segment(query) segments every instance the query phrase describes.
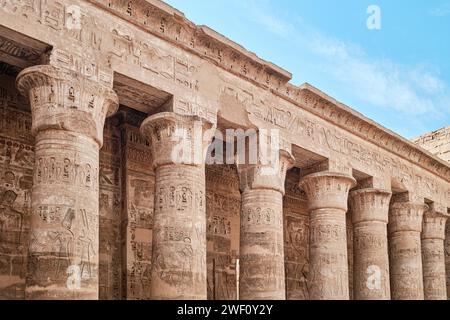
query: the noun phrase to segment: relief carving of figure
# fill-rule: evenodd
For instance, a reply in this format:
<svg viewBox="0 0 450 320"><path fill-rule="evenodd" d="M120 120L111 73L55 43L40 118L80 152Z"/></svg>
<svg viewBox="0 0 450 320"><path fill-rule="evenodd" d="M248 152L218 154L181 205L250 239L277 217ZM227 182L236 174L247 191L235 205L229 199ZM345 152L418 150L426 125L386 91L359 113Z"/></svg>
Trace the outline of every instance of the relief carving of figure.
<svg viewBox="0 0 450 320"><path fill-rule="evenodd" d="M8 247L15 246L14 251L20 246L21 240L23 221L23 213L18 211L13 208L14 203L17 199L17 195L14 191L10 190L6 190L1 194L0 199L0 245L3 249L4 246Z"/></svg>

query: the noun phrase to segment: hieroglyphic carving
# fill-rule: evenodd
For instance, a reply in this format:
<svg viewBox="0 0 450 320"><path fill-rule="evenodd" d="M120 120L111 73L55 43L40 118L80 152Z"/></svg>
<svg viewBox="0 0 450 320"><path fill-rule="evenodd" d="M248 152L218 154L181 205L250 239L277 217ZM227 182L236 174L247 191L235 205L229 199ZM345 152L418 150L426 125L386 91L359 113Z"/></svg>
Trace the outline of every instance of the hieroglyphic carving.
<svg viewBox="0 0 450 320"><path fill-rule="evenodd" d="M100 227L99 231L100 235L99 252L99 299L122 299L122 294L121 269L122 265L121 234L120 230L121 224L121 186L121 154L120 131L115 122L115 119L111 118L106 121L104 132L104 143L100 153L99 186L99 211Z"/></svg>
<svg viewBox="0 0 450 320"><path fill-rule="evenodd" d="M189 132L193 132L194 126L201 125L203 131L210 129L214 124L197 117L183 116L170 112L162 112L145 119L141 126L141 131L150 142L152 148L153 164L155 171L155 202L153 240L151 294L154 299L207 299L206 228L206 217L205 176L204 159L200 158L198 162L186 160L182 164L173 156L175 148L179 147L177 140L173 139L177 129L181 128ZM198 146L192 143L186 144L186 148L182 151L192 155ZM169 227L172 233L185 235L172 240L165 232ZM201 148L206 147L211 143L210 139L201 141Z"/></svg>
<svg viewBox="0 0 450 320"><path fill-rule="evenodd" d="M353 233L353 265L354 277L352 285L354 292L354 296L356 300L390 300L390 286L389 269L388 246L387 231L388 215L391 192L379 189L367 188L352 191L350 195L350 206L351 208L349 218L351 222Z"/></svg>
<svg viewBox="0 0 450 320"><path fill-rule="evenodd" d="M389 154L385 156L384 151L362 142L354 137L350 137L342 131L311 118L305 117L296 117L297 113L287 108L269 104L268 109L261 113L261 118L264 122L283 128L291 129L297 126L301 127L307 136L311 136L310 140L305 139L298 131L291 131L300 136L295 138L301 141L310 141L312 145L320 145L333 156L340 156L351 159L371 171L389 171L395 179L408 186L421 189L422 195L444 199L450 199L450 190L435 176L418 167L417 163L421 163L428 171L437 172L442 176L448 175L448 171L443 170L441 165L435 163L433 159L422 154L386 132L366 123L355 116L349 116L349 112L340 112L335 105L308 93L298 94L298 90L288 91L291 87L278 84L276 94L293 97L297 91L297 99L305 104L300 107L310 110L340 127L345 127L362 137L370 137L369 141L379 140L375 143L383 146L389 150L393 150L405 159ZM65 27L67 23L71 18L66 5L56 1L34 1L30 2L8 1L2 1L2 8L9 12L16 14L18 19L32 18L41 25L57 31L64 35L70 35L69 39L73 39L94 50L101 50L108 47L106 43L114 43L114 41L102 41L97 29L97 33L91 33L93 25L89 14L83 15L83 31L76 31L66 32ZM138 38L130 38L132 45L128 56L120 56L127 65L133 65L174 82L179 87L194 92L202 87L189 72L191 63L198 67L198 60L185 58L185 60L179 58L185 55L169 50L150 47L149 43L153 42ZM157 32L169 36L177 42L184 43L193 48L198 48L210 59L214 57L218 62L233 65L236 71L244 76L256 79L264 73L257 64L243 60L239 54L227 55L228 47L214 41L209 38L207 29L201 30L201 36L198 41L189 36L192 30L184 22L179 24L173 22L173 17L169 16L157 21ZM26 164L31 162L33 149L22 142L5 141L3 148L8 153L0 161L7 158L10 149L18 148L22 150L15 155L15 160ZM174 57L174 70L178 67L177 63L181 64L180 70L188 70L173 77L168 77L168 72L163 71L173 69L158 69L158 65L164 67L165 63L151 57L152 50L156 50L158 54L162 52L163 56L168 54ZM69 207L49 204L36 209L44 222L55 222L58 218L64 220L59 214L60 211L68 211ZM70 57L65 60L69 61L64 68L75 70L86 77L92 73L89 65L85 66L85 60ZM109 166L100 166L100 171L98 179L106 184L117 182L117 170ZM49 169L50 176L43 176L48 179L61 176L69 178L70 164L60 160L57 164L55 159L56 176ZM219 234L226 234L229 222L219 217L213 217L210 230ZM188 101L177 110L186 113L199 114L206 117L203 108L199 104ZM125 1L124 6L126 14L131 17L142 14L140 9L141 2L136 6L136 2ZM116 195L105 192L100 198L104 201L104 213L109 212L106 203L117 203ZM137 151L129 154L137 160L150 159L149 153L144 151ZM8 118L4 117L3 126L9 126L18 123L16 113ZM153 12L148 12L141 18L153 27L153 20L160 15L152 15ZM77 98L76 88L69 87L67 93L67 100L72 101ZM53 169L52 158L43 161L43 165ZM9 172L5 172L5 180L10 181L15 178ZM144 212L142 222L149 224L149 220ZM298 119L306 119L304 124L295 124ZM106 40L110 39L110 34L106 31L104 36ZM85 176L91 178L89 174L83 172L80 177ZM0 96L5 97L4 92L0 87ZM21 183L31 183L25 177ZM224 200L220 196L216 196L217 202ZM120 43L117 51L110 51L116 54L120 52ZM174 195L183 198L183 192ZM88 108L91 104L91 100L86 100ZM234 64L229 63L228 57L231 57ZM61 63L63 59L58 62L55 59L52 63ZM86 182L86 178L80 178L82 182ZM296 116L294 124L290 122ZM314 132L316 124L319 128ZM177 236L184 233L176 232ZM12 115L10 111L4 114ZM229 206L235 206L234 201ZM122 8L122 1L118 7ZM117 8L116 3L111 6ZM12 198L9 192L8 199ZM90 26L85 28L87 22ZM141 221L140 212L138 220ZM62 36L58 38L67 38Z"/></svg>
<svg viewBox="0 0 450 320"><path fill-rule="evenodd" d="M298 170L294 169L287 172L285 187L286 193L283 202L283 210L285 261L286 287L286 300L309 300L308 286L307 282L309 269L309 216L306 201L306 194L299 188L298 184L299 174Z"/></svg>
<svg viewBox="0 0 450 320"><path fill-rule="evenodd" d="M347 224L346 217L348 192L357 183L351 176L330 172L321 172L308 175L300 180L300 187L306 192L308 199L308 208L310 212L310 264L308 280L311 299L319 300L326 299L349 299L349 293L347 241Z"/></svg>
<svg viewBox="0 0 450 320"><path fill-rule="evenodd" d="M283 129L302 137L308 144L325 147L332 155L347 157L359 165L369 168L375 172L384 172L385 168L389 168L392 175L407 184L414 186L423 185L425 194L432 196L437 194L441 199L444 195L445 189L434 179L418 173L411 166L400 159L388 154L381 153L376 149L366 144L363 144L353 137L348 136L338 129L326 125L321 122L314 119L300 110L293 112L292 113L285 103L282 108L274 108L271 104L267 103L255 101L249 104L249 110L255 118Z"/></svg>
<svg viewBox="0 0 450 320"><path fill-rule="evenodd" d="M239 231L240 196L238 187L239 183L235 166L224 165L220 166L214 165L206 166L206 191L207 237L207 264L208 272L207 277L208 295L208 299L236 300L236 261L239 251Z"/></svg>
<svg viewBox="0 0 450 320"><path fill-rule="evenodd" d="M131 300L150 300L151 269L153 217L154 203L154 174L151 166L152 158L149 143L145 137L141 135L138 128L126 123L122 129L122 134L124 182L124 191L125 211L123 215L123 235L124 239L123 262L123 276L124 298Z"/></svg>
<svg viewBox="0 0 450 320"><path fill-rule="evenodd" d="M135 65L144 70L172 81L184 89L198 91L199 87L198 81L193 79L193 75L198 71L198 67L187 60L175 57L174 55L156 47L152 44L147 43L143 40L136 39L134 35L114 28L111 33L112 39L112 47L109 56L109 60L116 58L120 59L120 61L131 65Z"/></svg>
<svg viewBox="0 0 450 320"><path fill-rule="evenodd" d="M211 61L225 69L240 76L261 84L265 86L276 84L287 81L290 77L290 74L280 68L266 62L247 52L224 38L207 27L200 27L196 26L185 18L181 13L172 9L162 9L144 1L138 0L136 1L117 1L112 3L104 1L93 1L94 3L115 14L126 19L152 33L157 36L162 37L198 55Z"/></svg>
<svg viewBox="0 0 450 320"><path fill-rule="evenodd" d="M263 62L253 55L204 27L197 27L187 20L178 11L165 7L158 7L143 1L134 2L131 6L129 1L110 2L102 1L91 1L96 5L115 14L123 19L127 19L133 23L168 41L168 45L178 44L187 52L196 54L195 60L199 61L198 57L205 58L223 67L228 71L241 76L252 82L265 87L269 85L273 94L334 124L396 155L391 162L403 162L402 158L411 160L415 167L407 169L416 173L414 168L422 167L448 180L450 169L444 164L424 153L409 143L351 112L345 107L308 85L298 88L285 82L290 76L274 65ZM102 19L98 19L90 12L100 13L93 6L88 10L82 5L81 30L70 30L66 27L74 18L69 9L70 3L43 1L24 2L4 1L2 9L6 14L15 15L20 19L28 19L27 24L31 23L48 29L63 42L74 40L82 47L98 53L112 51L114 31L118 25L123 25L117 17L113 26ZM150 58L140 58L143 48L131 49L130 63L145 65ZM438 181L436 183L440 198L445 199L450 190ZM133 41L130 35L136 33L128 30L125 34L128 41ZM148 43L148 39L135 39L135 43ZM285 115L275 122L281 124L285 122ZM398 171L396 166L391 174L398 172L403 174L404 168ZM294 112L286 110L285 114L294 116ZM434 179L427 176L427 184ZM426 191L430 196L436 193ZM176 57L182 61L187 60L182 58ZM158 64L153 62L152 68ZM362 155L359 160L365 160ZM139 57L133 59L133 55Z"/></svg>
<svg viewBox="0 0 450 320"><path fill-rule="evenodd" d="M404 202L396 201L390 206L388 230L389 238L389 247L391 287L392 300L423 300L424 296L421 243L422 220L426 205L421 203Z"/></svg>
<svg viewBox="0 0 450 320"><path fill-rule="evenodd" d="M445 246L444 246L446 222L449 216L446 212L441 212L432 207L432 208L425 213L423 218L422 243L422 256L424 287L424 296L425 300L447 300L446 274L445 257Z"/></svg>
<svg viewBox="0 0 450 320"><path fill-rule="evenodd" d="M99 50L100 46L103 41L102 36L102 31L98 25L98 20L93 16L81 10L80 15L74 13L73 3L71 4L63 1L45 0L22 1L6 0L0 1L0 8L7 13L16 15L22 19L26 19L29 23L33 23L50 31L60 35L64 35L64 41L74 42L83 47L88 48L88 50Z"/></svg>
<svg viewBox="0 0 450 320"><path fill-rule="evenodd" d="M12 63L13 62L17 62L21 60L25 61L27 66L31 65L36 64L40 61L40 52L34 49L25 47L25 46L7 38L0 36L0 56L6 56L5 58Z"/></svg>
<svg viewBox="0 0 450 320"><path fill-rule="evenodd" d="M450 223L448 219L447 221L445 231L444 252L445 260L446 278L447 292L447 296L450 297Z"/></svg>
<svg viewBox="0 0 450 320"><path fill-rule="evenodd" d="M28 275L26 285L26 297L32 299L66 299L70 298L87 299L99 298L98 270L99 264L99 150L103 142L103 128L106 116L116 112L118 105L118 98L110 88L100 83L89 80L81 74L47 65L29 67L19 74L16 83L21 94L29 98L33 117L32 131L36 136L34 174L32 194L32 207L30 245L28 251Z"/></svg>
<svg viewBox="0 0 450 320"><path fill-rule="evenodd" d="M1 76L0 81L0 215L0 299L25 299L24 290L26 271L26 260L30 223L29 217L31 210L31 193L34 158L34 139L31 134L31 113L18 110L18 104L23 104L23 100L18 100L18 92L13 89L14 77ZM21 105L19 109L26 109L26 105Z"/></svg>
<svg viewBox="0 0 450 320"><path fill-rule="evenodd" d="M359 137L362 130L362 139L378 144L382 142L382 147L393 147L382 153L380 149L369 144L355 136L348 135L345 131L305 112L303 104L298 105L303 108L296 108L282 100L278 100L266 95L257 96L256 91L237 87L233 84L227 82L223 93L230 97L234 101L226 101L233 104L240 108L245 108L249 113L250 121L258 126L269 125L284 130L290 135L295 136L297 141L301 141L301 146L330 158L343 157L354 167L369 171L373 174L379 173L386 174L387 167L391 176L411 188L416 188L425 197L446 201L449 191L447 185L436 179L426 171L411 165L411 161L439 175L446 180L449 173L442 165L436 165L436 160L430 161L425 161L425 155L419 157L420 152L410 146L403 148L403 142L398 141L388 134L382 134L376 130L363 130L349 120L340 127L347 129L352 127ZM321 106L331 108L325 100L319 100L314 94L305 94L309 97L304 102L308 104L313 102L314 109L321 113ZM329 121L348 119L347 115L338 110L330 111L325 115L330 117ZM433 166L427 166L432 162Z"/></svg>
<svg viewBox="0 0 450 320"><path fill-rule="evenodd" d="M284 300L286 296L285 269L283 222L283 196L285 192L285 179L287 172L293 165L293 159L290 153L290 145L287 145L289 151L280 152L280 157L276 167L270 174L265 173L262 165L251 164L238 166L239 171L240 187L242 194L240 249L240 268L239 291L240 299L257 299Z"/></svg>

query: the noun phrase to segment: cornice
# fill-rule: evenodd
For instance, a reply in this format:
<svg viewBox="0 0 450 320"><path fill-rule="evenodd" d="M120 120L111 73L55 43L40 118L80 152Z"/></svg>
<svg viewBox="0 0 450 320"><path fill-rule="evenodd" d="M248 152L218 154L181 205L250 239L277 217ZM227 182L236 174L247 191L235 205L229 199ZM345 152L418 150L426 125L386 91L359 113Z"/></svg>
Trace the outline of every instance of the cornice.
<svg viewBox="0 0 450 320"><path fill-rule="evenodd" d="M183 13L159 0L112 1L102 0L87 0L92 4L158 37L213 63L219 67L266 90L270 90L273 94L310 112L373 144L437 175L450 183L450 164L428 152L419 146L388 129L383 127L349 107L339 102L308 83L302 84L299 88L287 82L292 78L292 74L270 62L266 61L229 39L206 26L196 25L185 17Z"/></svg>
<svg viewBox="0 0 450 320"><path fill-rule="evenodd" d="M238 44L206 26L195 24L186 18L182 12L159 0L112 1L102 0L87 0L98 7L111 13L160 38L165 40L201 57L230 72L266 88L272 83L287 83L292 77L291 73L272 63L259 58L255 53L250 52Z"/></svg>

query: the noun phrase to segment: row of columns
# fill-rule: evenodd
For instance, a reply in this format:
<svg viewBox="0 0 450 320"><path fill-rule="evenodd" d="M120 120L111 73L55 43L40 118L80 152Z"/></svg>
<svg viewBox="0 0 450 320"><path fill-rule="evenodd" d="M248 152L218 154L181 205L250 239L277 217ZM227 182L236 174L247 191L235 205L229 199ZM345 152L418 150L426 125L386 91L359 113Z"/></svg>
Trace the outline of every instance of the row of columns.
<svg viewBox="0 0 450 320"><path fill-rule="evenodd" d="M47 65L27 68L17 78L18 89L30 99L33 118L32 130L36 137L36 159L32 203L31 237L25 295L29 299L98 299L98 186L99 154L105 117L115 112L118 106L117 96L110 88L82 77L71 71L64 71ZM391 191L370 188L349 192L356 184L355 179L347 174L325 171L311 174L301 179L299 185L307 193L310 216L310 228L308 288L311 299L349 299L346 223L347 203L351 204L354 233L354 299L446 299L444 249L445 213L427 209L427 205L408 202L391 202ZM201 141L202 151L198 158L198 145L190 135L199 123L203 132L214 127L212 123L198 117L178 115L172 112L163 112L146 118L141 127L142 134L151 142L156 180L151 285L151 296L155 299L206 299L206 224L204 151L211 141L212 134ZM240 248L240 299L285 299L283 220L283 197L286 172L294 164L290 150L282 150L274 174L266 175L261 164L238 166L242 196ZM177 158L179 131L186 132L183 149L190 157Z"/></svg>

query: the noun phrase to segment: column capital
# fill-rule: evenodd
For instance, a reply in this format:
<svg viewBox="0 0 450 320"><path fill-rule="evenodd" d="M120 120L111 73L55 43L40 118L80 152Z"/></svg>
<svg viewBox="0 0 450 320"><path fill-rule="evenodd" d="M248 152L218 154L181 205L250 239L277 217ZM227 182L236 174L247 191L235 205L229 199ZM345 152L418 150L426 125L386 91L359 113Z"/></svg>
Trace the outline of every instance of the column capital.
<svg viewBox="0 0 450 320"><path fill-rule="evenodd" d="M379 221L384 223L388 223L388 215L390 200L392 193L387 190L372 188L368 188L364 189L361 189L350 192L350 205L352 209L352 218L353 224L372 221Z"/></svg>
<svg viewBox="0 0 450 320"><path fill-rule="evenodd" d="M394 202L390 207L389 219L388 230L390 234L397 232L405 231L409 231L422 232L422 224L424 211L429 207L425 203L406 202Z"/></svg>
<svg viewBox="0 0 450 320"><path fill-rule="evenodd" d="M325 172L321 172L310 174L302 178L299 183L299 187L307 193L309 210L314 210L324 208L333 208L347 211L348 191L356 185L356 180L351 176L346 174L327 171Z"/></svg>
<svg viewBox="0 0 450 320"><path fill-rule="evenodd" d="M449 216L447 213L436 211L432 209L428 210L424 213L423 220L423 226L422 239L436 239L445 240L445 232L446 222Z"/></svg>
<svg viewBox="0 0 450 320"><path fill-rule="evenodd" d="M178 164L199 166L204 165L207 149L213 138L215 129L215 125L211 122L201 117L181 115L171 112L160 112L145 119L141 125L140 129L142 134L150 141L152 150L154 167L171 164Z"/></svg>
<svg viewBox="0 0 450 320"><path fill-rule="evenodd" d="M22 70L16 80L16 85L20 93L29 97L33 119L32 126L33 134L50 129L63 130L83 134L95 140L101 148L103 141L103 130L105 118L116 112L118 108L118 97L112 89L98 82L86 78L74 71L59 68L49 65L38 65Z"/></svg>
<svg viewBox="0 0 450 320"><path fill-rule="evenodd" d="M284 196L285 190L285 180L287 171L294 166L294 159L290 152L280 149L278 161L274 164L270 165L253 164L237 165L241 192L242 192L248 189L266 189L280 191Z"/></svg>

